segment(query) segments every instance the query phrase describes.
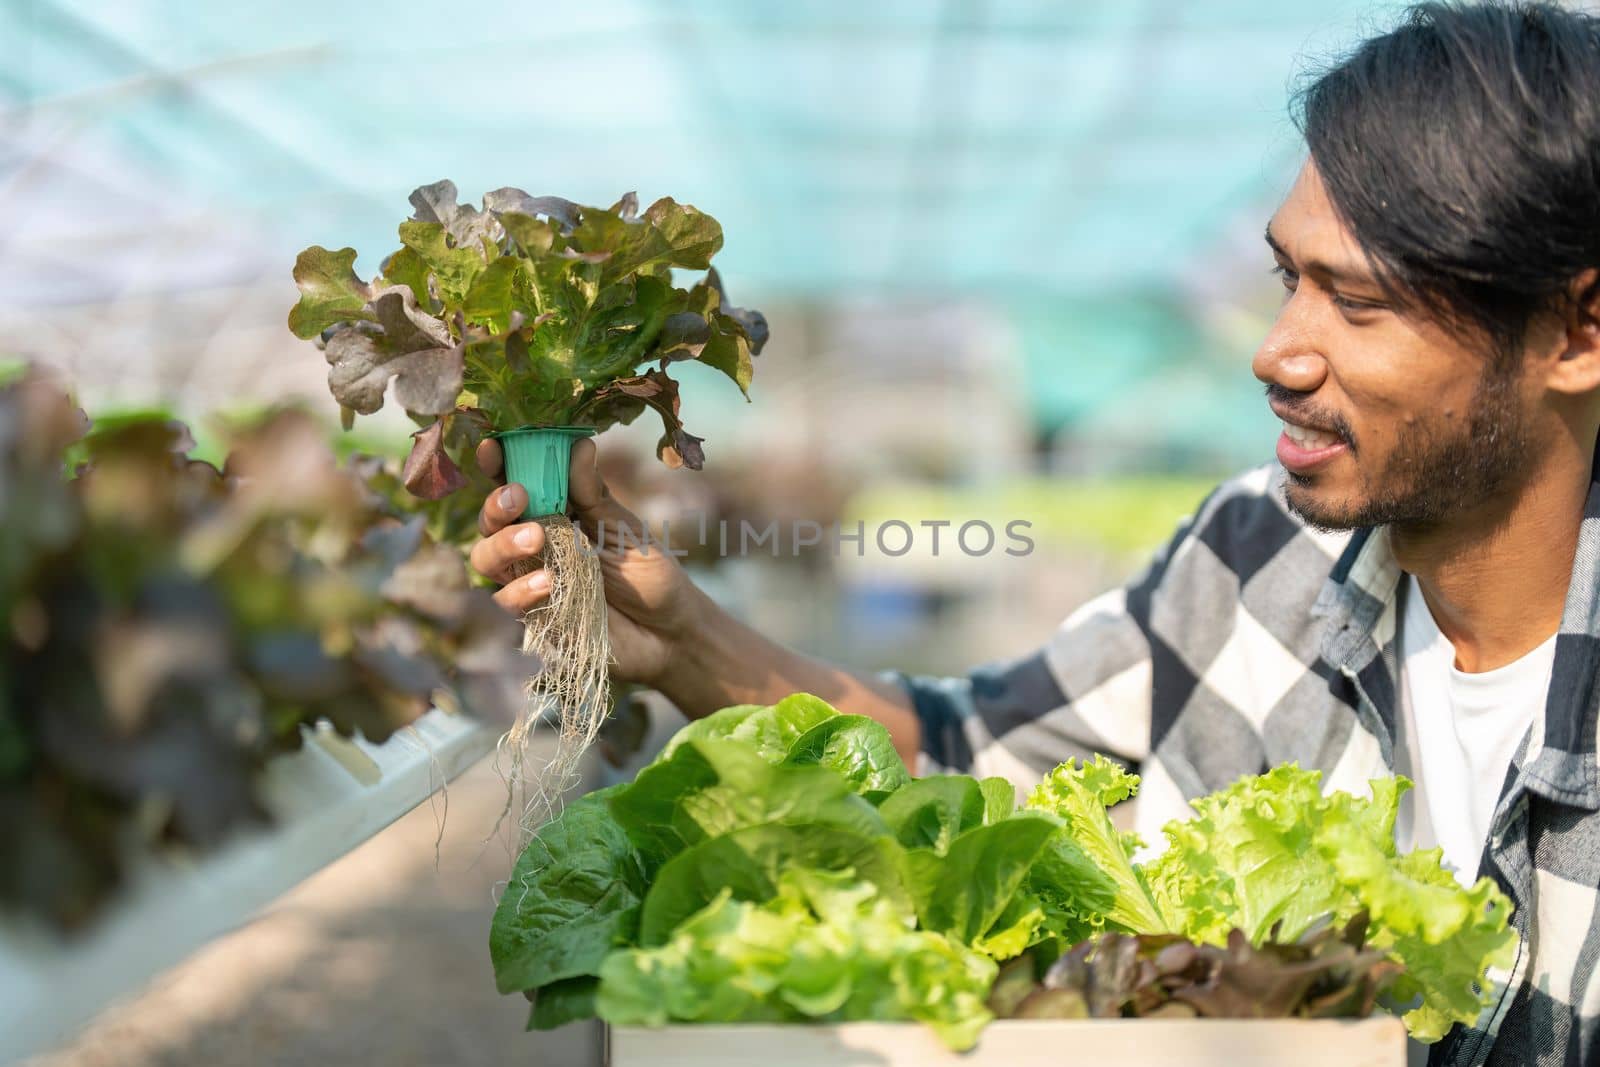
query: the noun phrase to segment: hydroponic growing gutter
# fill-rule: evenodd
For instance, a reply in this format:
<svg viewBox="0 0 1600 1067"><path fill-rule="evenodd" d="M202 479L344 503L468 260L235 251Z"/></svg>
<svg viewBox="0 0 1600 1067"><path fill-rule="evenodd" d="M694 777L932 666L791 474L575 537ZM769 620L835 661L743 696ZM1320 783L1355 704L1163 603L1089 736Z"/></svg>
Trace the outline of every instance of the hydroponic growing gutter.
<svg viewBox="0 0 1600 1067"><path fill-rule="evenodd" d="M344 739L324 726L307 732L307 743L297 752L275 758L263 774L262 796L276 823L270 830L247 834L189 863L142 860L132 872L126 890L101 920L82 938L65 943L42 930L0 920L0 1063L42 1051L68 1037L115 998L136 989L213 938L245 923L264 905L363 842L424 801L439 788L495 748L497 732L465 716L435 708L380 745Z"/></svg>

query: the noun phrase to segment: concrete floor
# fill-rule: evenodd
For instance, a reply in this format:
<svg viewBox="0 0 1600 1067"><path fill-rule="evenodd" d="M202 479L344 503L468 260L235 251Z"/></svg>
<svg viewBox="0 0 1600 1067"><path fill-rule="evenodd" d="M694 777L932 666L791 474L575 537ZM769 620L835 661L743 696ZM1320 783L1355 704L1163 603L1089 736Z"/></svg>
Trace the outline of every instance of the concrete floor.
<svg viewBox="0 0 1600 1067"><path fill-rule="evenodd" d="M584 1024L549 1033L526 1033L527 1002L495 993L487 946L495 883L508 875L510 859L501 843L482 844L504 801L503 785L485 759L452 783L436 865L434 844L442 805L424 805L284 896L249 925L217 940L99 1016L70 1045L27 1061L28 1067L249 1067L369 1065L388 1067L600 1067L600 1029Z"/></svg>

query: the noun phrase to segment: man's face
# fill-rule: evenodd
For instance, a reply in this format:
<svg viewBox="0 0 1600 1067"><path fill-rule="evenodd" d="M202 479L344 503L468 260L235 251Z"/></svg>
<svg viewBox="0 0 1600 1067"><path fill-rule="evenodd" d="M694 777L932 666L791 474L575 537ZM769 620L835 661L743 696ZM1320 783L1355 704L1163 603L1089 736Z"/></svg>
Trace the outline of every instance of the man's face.
<svg viewBox="0 0 1600 1067"><path fill-rule="evenodd" d="M1267 386L1269 403L1285 424L1276 454L1288 472L1287 498L1291 507L1313 525L1333 529L1389 524L1432 524L1465 514L1526 479L1531 465L1530 398L1515 360L1509 370L1488 354L1487 342L1471 344L1416 310L1395 308L1376 281L1362 252L1337 216L1314 166L1308 162L1266 233L1285 286L1284 304L1254 360L1253 371Z"/></svg>

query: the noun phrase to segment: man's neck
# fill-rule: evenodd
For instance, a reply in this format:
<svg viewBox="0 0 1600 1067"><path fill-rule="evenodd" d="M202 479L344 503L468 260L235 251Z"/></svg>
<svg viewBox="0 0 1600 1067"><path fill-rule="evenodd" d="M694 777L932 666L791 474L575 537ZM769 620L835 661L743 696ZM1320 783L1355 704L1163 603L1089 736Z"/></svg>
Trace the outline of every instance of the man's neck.
<svg viewBox="0 0 1600 1067"><path fill-rule="evenodd" d="M1590 480L1586 466L1580 478L1574 471L1543 471L1513 495L1491 501L1472 513L1442 524L1398 524L1390 528L1391 545L1401 568L1416 577L1436 623L1455 648L1457 669L1476 673L1514 663L1558 631L1565 602Z"/></svg>

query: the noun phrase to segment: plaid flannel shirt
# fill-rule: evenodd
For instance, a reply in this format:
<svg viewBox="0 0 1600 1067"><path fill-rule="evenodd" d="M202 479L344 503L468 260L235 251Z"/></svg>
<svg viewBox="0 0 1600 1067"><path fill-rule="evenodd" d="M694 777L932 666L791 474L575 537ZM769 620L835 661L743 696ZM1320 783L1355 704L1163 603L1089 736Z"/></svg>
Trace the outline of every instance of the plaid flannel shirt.
<svg viewBox="0 0 1600 1067"><path fill-rule="evenodd" d="M1290 513L1283 498L1284 471L1270 465L1226 483L1209 497L1139 578L1075 610L1043 648L1019 660L977 668L963 679L895 676L908 688L924 731L921 770L1006 776L1026 788L1065 758L1102 752L1137 765L1143 777L1135 826L1150 841L1167 819L1187 815L1187 800L1287 761L1324 770L1326 788L1363 793L1368 779L1392 773L1399 676L1396 650L1400 571L1383 528L1333 534L1314 531ZM1591 488L1559 634L1548 700L1524 739L1502 784L1479 872L1494 877L1513 902L1522 945L1511 971L1496 975L1496 1000L1473 1027L1458 1026L1430 1052L1431 1064L1600 1064L1600 888L1600 775L1597 771L1596 711L1600 665L1600 482Z"/></svg>

